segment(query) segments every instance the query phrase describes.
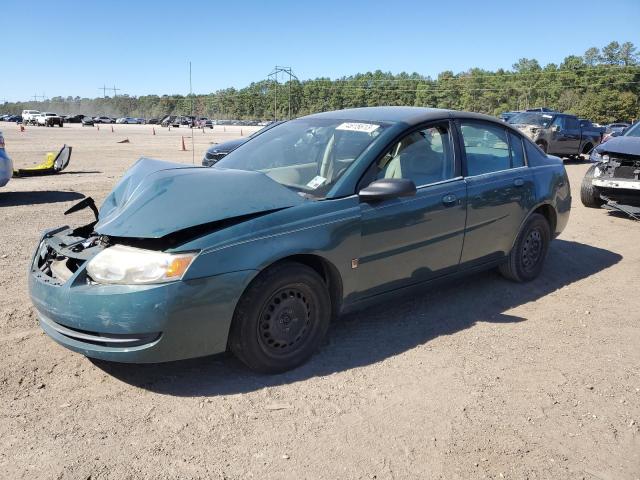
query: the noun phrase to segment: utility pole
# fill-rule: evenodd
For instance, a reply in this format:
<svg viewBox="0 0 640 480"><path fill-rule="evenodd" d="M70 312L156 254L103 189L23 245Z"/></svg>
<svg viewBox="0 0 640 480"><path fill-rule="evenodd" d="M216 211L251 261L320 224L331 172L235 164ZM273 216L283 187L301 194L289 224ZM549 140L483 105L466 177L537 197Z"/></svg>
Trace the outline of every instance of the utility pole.
<svg viewBox="0 0 640 480"><path fill-rule="evenodd" d="M289 87L288 98L288 118L291 119L291 102L292 90L291 92L292 79L294 78L298 80L297 76L293 73L291 67L278 66L276 65L273 72L268 75L268 79L273 76L275 81L274 98L274 121L277 121L277 101L278 79L278 73L289 74L289 82L288 89Z"/></svg>
<svg viewBox="0 0 640 480"><path fill-rule="evenodd" d="M112 90L113 90L114 94L114 97L117 97L117 91L122 90L120 89L115 87L115 84L113 88L114 89L109 89Z"/></svg>
<svg viewBox="0 0 640 480"><path fill-rule="evenodd" d="M103 87L100 87L97 89L102 90L103 90L103 97L106 98L106 90L109 89L105 86L107 85L103 85Z"/></svg>
<svg viewBox="0 0 640 480"><path fill-rule="evenodd" d="M45 97L43 93L43 95L40 95L34 94L33 98L35 102L40 101L37 99L41 99L41 101L44 101Z"/></svg>

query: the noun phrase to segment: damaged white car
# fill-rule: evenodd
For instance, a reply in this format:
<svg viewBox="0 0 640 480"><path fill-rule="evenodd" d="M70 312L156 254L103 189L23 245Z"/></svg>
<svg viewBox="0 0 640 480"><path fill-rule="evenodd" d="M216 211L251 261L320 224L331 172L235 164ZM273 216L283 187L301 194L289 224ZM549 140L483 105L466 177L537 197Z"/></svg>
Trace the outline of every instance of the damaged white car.
<svg viewBox="0 0 640 480"><path fill-rule="evenodd" d="M594 163L586 173L581 186L581 201L586 207L595 208L602 207L611 210L623 212L636 220L640 220L640 122L636 124L627 130L623 136L612 138L595 148L591 153L590 160Z"/></svg>

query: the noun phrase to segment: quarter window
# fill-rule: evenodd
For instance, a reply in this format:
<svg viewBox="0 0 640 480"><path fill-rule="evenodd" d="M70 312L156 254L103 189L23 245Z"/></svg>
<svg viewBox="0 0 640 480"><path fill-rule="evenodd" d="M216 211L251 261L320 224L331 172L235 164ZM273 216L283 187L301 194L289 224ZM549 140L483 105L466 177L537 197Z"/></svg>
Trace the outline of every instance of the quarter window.
<svg viewBox="0 0 640 480"><path fill-rule="evenodd" d="M522 139L517 135L512 132L509 132L510 146L512 164L512 168L524 167L525 163L525 158Z"/></svg>
<svg viewBox="0 0 640 480"><path fill-rule="evenodd" d="M454 162L448 124L442 124L423 129L409 134L393 146L382 158L377 165L377 178L401 178L413 180L417 187L449 179L454 177Z"/></svg>
<svg viewBox="0 0 640 480"><path fill-rule="evenodd" d="M510 169L511 163L509 147L505 130L499 126L477 122L461 122L461 131L464 143L466 158L467 175L471 176Z"/></svg>

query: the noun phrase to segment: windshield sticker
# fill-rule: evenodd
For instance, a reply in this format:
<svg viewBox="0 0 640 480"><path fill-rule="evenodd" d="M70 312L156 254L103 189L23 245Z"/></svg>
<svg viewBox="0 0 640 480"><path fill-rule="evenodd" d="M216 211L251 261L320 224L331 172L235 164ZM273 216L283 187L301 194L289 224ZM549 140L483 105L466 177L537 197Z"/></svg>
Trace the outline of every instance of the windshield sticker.
<svg viewBox="0 0 640 480"><path fill-rule="evenodd" d="M371 133L378 129L380 126L375 124L363 123L345 122L336 127L336 130L351 131L361 132L366 133Z"/></svg>
<svg viewBox="0 0 640 480"><path fill-rule="evenodd" d="M321 186L326 180L326 178L321 176L315 176L311 181L307 183L307 187L314 190Z"/></svg>

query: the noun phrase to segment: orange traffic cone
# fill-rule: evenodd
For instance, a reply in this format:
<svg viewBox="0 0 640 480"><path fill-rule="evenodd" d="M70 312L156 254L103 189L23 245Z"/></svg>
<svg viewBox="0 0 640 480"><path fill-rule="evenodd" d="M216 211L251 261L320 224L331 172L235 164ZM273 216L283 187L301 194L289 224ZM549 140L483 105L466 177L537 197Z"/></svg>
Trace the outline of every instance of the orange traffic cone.
<svg viewBox="0 0 640 480"><path fill-rule="evenodd" d="M180 137L182 138L182 151L186 151L185 140L184 141L184 136Z"/></svg>
<svg viewBox="0 0 640 480"><path fill-rule="evenodd" d="M23 124L20 124L20 132L24 132L25 130L25 128Z"/></svg>

